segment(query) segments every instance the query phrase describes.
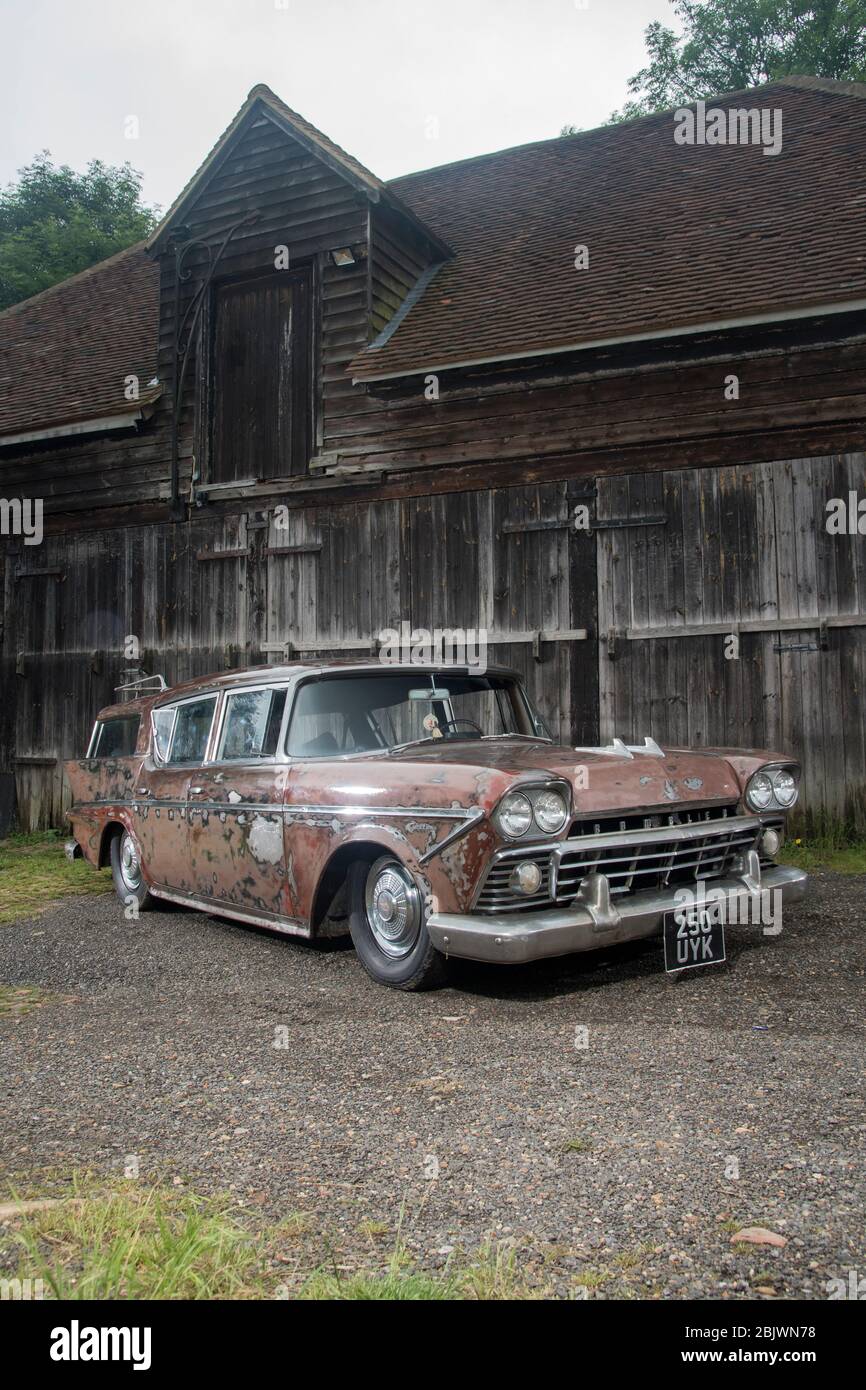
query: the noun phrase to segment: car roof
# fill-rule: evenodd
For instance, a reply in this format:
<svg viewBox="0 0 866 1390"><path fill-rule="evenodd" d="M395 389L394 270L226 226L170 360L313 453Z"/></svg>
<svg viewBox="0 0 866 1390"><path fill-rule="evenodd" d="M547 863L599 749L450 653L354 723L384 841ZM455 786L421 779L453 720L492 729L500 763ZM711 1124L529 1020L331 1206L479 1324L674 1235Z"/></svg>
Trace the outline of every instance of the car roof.
<svg viewBox="0 0 866 1390"><path fill-rule="evenodd" d="M393 673L440 674L445 671L468 675L493 675L522 679L518 670L502 665L489 665L480 673L475 666L457 663L386 663L370 658L351 658L342 660L302 661L252 666L213 673L191 679L156 693L108 706L98 712L97 718L102 719L147 712L153 708L173 703L177 700L236 686L283 683L303 676L376 674Z"/></svg>

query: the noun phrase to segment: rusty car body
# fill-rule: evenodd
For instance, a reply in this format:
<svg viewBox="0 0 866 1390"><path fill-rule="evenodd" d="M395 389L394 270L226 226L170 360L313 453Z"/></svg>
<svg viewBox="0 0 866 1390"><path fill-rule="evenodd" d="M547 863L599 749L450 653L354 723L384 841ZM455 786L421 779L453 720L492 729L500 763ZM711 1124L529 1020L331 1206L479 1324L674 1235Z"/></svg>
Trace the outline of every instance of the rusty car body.
<svg viewBox="0 0 866 1390"><path fill-rule="evenodd" d="M756 750L661 748L651 740L578 749L553 743L516 673L505 668L390 666L371 661L286 664L222 673L168 689L141 691L99 712L86 757L65 764L72 791L72 846L96 866L111 864L118 894L135 913L163 900L309 939L348 930L364 966L377 981L401 988L429 987L441 981L447 956L509 964L659 935L685 892L741 909L771 891L784 903L802 898L807 880L800 870L775 863L787 812L796 800L800 769L789 756Z"/></svg>

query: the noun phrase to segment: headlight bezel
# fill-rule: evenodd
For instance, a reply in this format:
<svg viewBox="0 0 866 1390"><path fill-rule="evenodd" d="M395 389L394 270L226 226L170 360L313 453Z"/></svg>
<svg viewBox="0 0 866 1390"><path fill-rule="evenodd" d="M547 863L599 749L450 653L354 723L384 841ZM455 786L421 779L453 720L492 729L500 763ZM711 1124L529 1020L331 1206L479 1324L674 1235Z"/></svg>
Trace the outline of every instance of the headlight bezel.
<svg viewBox="0 0 866 1390"><path fill-rule="evenodd" d="M493 825L502 838L512 843L539 839L547 842L566 832L572 816L571 786L565 780L553 779L538 783L518 784L509 789L501 798L491 815ZM503 812L507 811L509 802L517 798L527 801L530 807L530 821L522 831L513 834L503 823ZM561 818L555 827L547 829L542 825L537 816L536 806L539 799L551 795L559 796L564 806Z"/></svg>
<svg viewBox="0 0 866 1390"><path fill-rule="evenodd" d="M747 780L743 796L744 802L748 810L754 814L764 814L768 812L778 812L787 813L795 806L799 798L801 775L801 768L797 763L787 762L766 763L753 771ZM770 783L770 796L765 805L757 805L753 799L752 792L753 785L760 777ZM777 792L777 778L790 777L793 781L793 795L786 802Z"/></svg>

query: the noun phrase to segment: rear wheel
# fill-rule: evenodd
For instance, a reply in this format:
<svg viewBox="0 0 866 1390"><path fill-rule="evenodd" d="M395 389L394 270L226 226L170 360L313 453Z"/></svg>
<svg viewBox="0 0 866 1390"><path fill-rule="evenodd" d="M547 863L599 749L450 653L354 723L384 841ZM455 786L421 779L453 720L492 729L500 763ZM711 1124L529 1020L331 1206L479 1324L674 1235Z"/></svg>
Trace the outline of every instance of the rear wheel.
<svg viewBox="0 0 866 1390"><path fill-rule="evenodd" d="M154 910L158 902L150 893L145 885L142 873L140 851L136 841L128 830L123 829L111 840L110 851L111 868L115 888L118 896L127 907L135 905L138 911Z"/></svg>
<svg viewBox="0 0 866 1390"><path fill-rule="evenodd" d="M352 865L349 874L350 931L355 949L364 967L373 979L392 988L415 990L434 988L443 983L446 976L445 958L432 946L424 921L424 901L421 891L410 873L396 857L386 854L373 863L359 862Z"/></svg>

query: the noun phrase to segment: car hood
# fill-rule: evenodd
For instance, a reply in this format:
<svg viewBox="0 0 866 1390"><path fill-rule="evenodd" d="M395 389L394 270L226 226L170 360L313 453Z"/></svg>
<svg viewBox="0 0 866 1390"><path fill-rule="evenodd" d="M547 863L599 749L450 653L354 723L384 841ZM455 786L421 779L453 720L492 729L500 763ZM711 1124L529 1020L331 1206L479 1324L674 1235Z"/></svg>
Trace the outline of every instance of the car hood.
<svg viewBox="0 0 866 1390"><path fill-rule="evenodd" d="M567 780L572 789L575 812L588 814L626 808L665 807L686 802L739 801L743 787L732 765L717 752L674 749L663 750L663 757L646 753L601 753L538 742L505 739L462 743L449 740L446 747L429 744L411 746L392 753L386 760L392 767L412 768L416 783L422 781L425 768L432 783L444 776L453 790L470 779L475 792L474 801L483 804L502 795L510 787L544 778Z"/></svg>

